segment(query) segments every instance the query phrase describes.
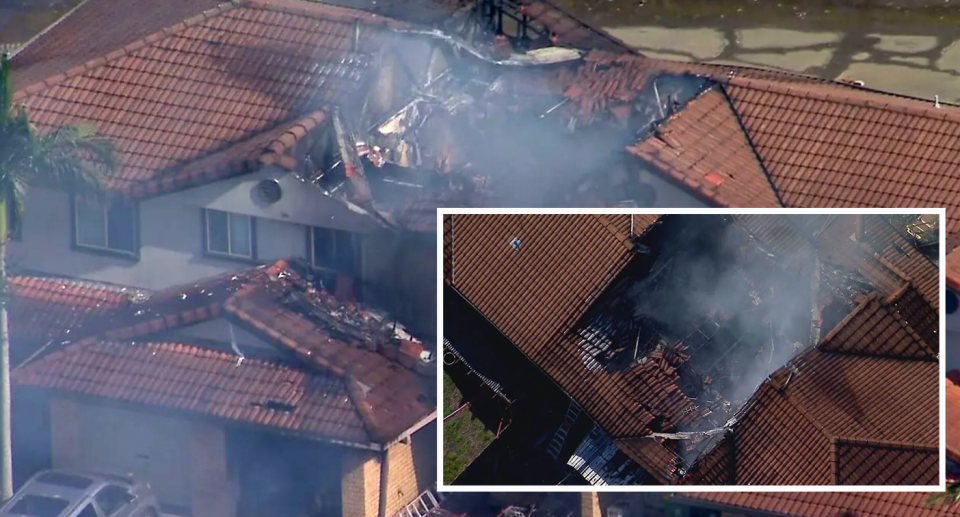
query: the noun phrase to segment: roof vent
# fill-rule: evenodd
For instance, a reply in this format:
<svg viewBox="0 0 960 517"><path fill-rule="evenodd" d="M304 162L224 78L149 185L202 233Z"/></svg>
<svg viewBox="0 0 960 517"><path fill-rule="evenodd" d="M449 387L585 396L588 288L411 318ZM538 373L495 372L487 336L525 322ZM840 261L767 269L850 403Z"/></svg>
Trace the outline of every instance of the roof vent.
<svg viewBox="0 0 960 517"><path fill-rule="evenodd" d="M514 237L510 242L509 244L514 250L518 250L523 242L517 237Z"/></svg>
<svg viewBox="0 0 960 517"><path fill-rule="evenodd" d="M256 190L259 198L269 204L277 203L282 197L282 189L278 180L274 179L266 179L259 182L256 186Z"/></svg>

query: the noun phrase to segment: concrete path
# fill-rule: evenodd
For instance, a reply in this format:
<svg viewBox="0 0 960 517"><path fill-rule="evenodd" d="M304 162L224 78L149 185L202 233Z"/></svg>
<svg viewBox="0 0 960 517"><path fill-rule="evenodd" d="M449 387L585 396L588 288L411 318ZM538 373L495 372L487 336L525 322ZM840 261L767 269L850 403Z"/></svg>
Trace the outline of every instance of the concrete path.
<svg viewBox="0 0 960 517"><path fill-rule="evenodd" d="M863 81L867 87L931 99L932 103L937 94L942 101L960 103L960 36L912 35L794 30L756 27L731 29L704 28L669 28L650 26L646 27L604 27L614 35L651 56L693 61L746 64L808 73L828 77Z"/></svg>

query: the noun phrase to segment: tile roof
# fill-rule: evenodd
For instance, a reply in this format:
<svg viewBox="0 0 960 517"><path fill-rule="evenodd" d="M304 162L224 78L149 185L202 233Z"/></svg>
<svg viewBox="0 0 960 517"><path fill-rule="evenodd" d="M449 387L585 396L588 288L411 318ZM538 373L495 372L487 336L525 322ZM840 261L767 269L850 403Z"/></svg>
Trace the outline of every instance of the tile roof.
<svg viewBox="0 0 960 517"><path fill-rule="evenodd" d="M227 317L323 372L341 378L365 426L369 441L385 444L435 412L431 385L436 368L419 360L423 346L397 330L384 316L355 304L341 302L327 292L315 287L298 266L282 260L267 266L208 278L190 285L171 288L89 319L84 329L95 339L120 342L146 339L153 335L220 317Z"/></svg>
<svg viewBox="0 0 960 517"><path fill-rule="evenodd" d="M949 457L955 461L960 461L960 420L952 415L960 415L960 384L960 371L954 370L947 373L945 399L946 413L951 416L946 419L946 450Z"/></svg>
<svg viewBox="0 0 960 517"><path fill-rule="evenodd" d="M925 100L908 98L833 83L796 81L789 78L735 73L729 77L707 74L718 83L662 122L657 132L628 147L628 151L656 165L663 175L697 195L724 206L738 206L739 199L729 198L733 189L713 188L700 162L716 156L745 156L752 150L759 158L759 166L737 167L739 188L758 192L767 191L766 195L755 197L755 205L806 207L892 207L947 206L947 235L960 233L959 207L954 190L960 155L949 143L960 131L960 111L951 105L937 108ZM612 89L625 97L636 96L643 80L637 79ZM733 127L740 127L743 139L728 137ZM673 147L658 139L657 134L666 134ZM607 70L594 73L601 76L611 72ZM720 136L705 139L703 134Z"/></svg>
<svg viewBox="0 0 960 517"><path fill-rule="evenodd" d="M799 373L783 367L765 381L742 412L732 431L735 447L726 444L706 452L705 466L692 472L684 482L694 484L728 484L730 473L708 467L733 463L736 467L736 484L854 484L861 485L934 484L938 477L939 401L938 363L836 353L811 349L792 361ZM728 460L720 460L722 456L733 456Z"/></svg>
<svg viewBox="0 0 960 517"><path fill-rule="evenodd" d="M303 135L323 120L322 106L352 103L359 98L374 54L382 47L387 29L405 25L364 12L315 3L280 0L247 0L224 4L153 33L106 54L19 90L15 98L27 106L32 120L41 130L68 124L89 124L116 145L121 169L107 180L107 186L137 198L224 176L223 167L237 165L284 163L277 155L287 151ZM352 38L357 29L363 37Z"/></svg>
<svg viewBox="0 0 960 517"><path fill-rule="evenodd" d="M649 138L627 148L630 153L654 165L708 201L730 207L768 207L781 205L767 178L766 174L727 99L722 91L711 88L686 104L655 137Z"/></svg>
<svg viewBox="0 0 960 517"><path fill-rule="evenodd" d="M960 155L948 144L960 130L960 113L952 108L935 109L931 104L852 89L843 90L818 86L798 87L780 82L733 77L725 81L724 89L785 203L789 206L834 207L876 206L881 207L950 206L952 197L949 179L960 162ZM960 229L960 220L950 225L952 233Z"/></svg>
<svg viewBox="0 0 960 517"><path fill-rule="evenodd" d="M587 215L489 215L468 214L452 216L452 245L443 250L450 263L449 282L515 344L534 360L542 348L585 310L592 296L598 294L629 261L632 255L624 234L617 234L605 216ZM645 216L645 226L653 223L656 216ZM519 247L513 250L510 242L519 238ZM518 306L531 307L531 311L516 311ZM499 271L498 275L490 275L489 271Z"/></svg>
<svg viewBox="0 0 960 517"><path fill-rule="evenodd" d="M69 13L22 48L11 58L12 74L12 87L17 90L43 80L56 74L83 64L93 59L217 6L222 0L171 0L160 2L145 0L85 0L73 11ZM89 29L97 26L95 32Z"/></svg>
<svg viewBox="0 0 960 517"><path fill-rule="evenodd" d="M821 350L848 353L866 353L882 356L935 360L939 352L939 341L931 342L921 337L910 323L917 324L920 329L926 333L937 325L936 315L932 312L933 321L914 321L915 312L912 307L901 312L895 303L908 295L909 287L905 286L900 296L886 300L880 299L876 292L871 293L848 315L833 329L828 332L819 345Z"/></svg>
<svg viewBox="0 0 960 517"><path fill-rule="evenodd" d="M624 372L585 371L575 338L567 332L592 302L627 265L634 254L628 245L630 218L586 215L482 215L468 214L445 218L444 246L445 282L453 287L566 392L614 438L643 435L656 417L646 409L651 406L665 409L667 426L694 416L683 409L693 404L677 387L678 373L665 371L655 360L639 364ZM672 477L666 465L672 464L673 454L658 443L644 440L641 444L624 443L626 453L637 458L652 475L665 482ZM658 215L633 215L634 234L638 235L656 223ZM520 240L517 250L510 247L514 237ZM521 312L517 307L529 307Z"/></svg>
<svg viewBox="0 0 960 517"><path fill-rule="evenodd" d="M599 111L621 104L628 103L636 99L650 79L665 74L693 74L715 80L724 80L731 77L763 79L774 79L792 85L826 84L830 88L845 91L853 87L840 83L834 83L814 76L742 66L680 62L592 49L580 62L541 70L526 70L508 71L503 74L504 83L513 93L533 95L561 95L573 101L574 112L578 119L586 121Z"/></svg>
<svg viewBox="0 0 960 517"><path fill-rule="evenodd" d="M122 342L83 341L51 354L16 371L13 378L19 385L40 387L118 401L191 412L282 429L286 431L355 443L367 443L369 439L365 425L352 400L343 378L329 373L307 372L281 363L248 358L239 363L235 355L181 343L159 342Z"/></svg>
<svg viewBox="0 0 960 517"><path fill-rule="evenodd" d="M10 329L14 342L14 348L18 348L24 340L32 342L44 342L51 340L75 339L81 326L92 317L125 304L138 290L95 282L65 278L30 276L12 276L6 279L6 292L12 299L9 307Z"/></svg>
<svg viewBox="0 0 960 517"><path fill-rule="evenodd" d="M837 517L848 511L859 517L953 517L957 511L955 507L928 507L924 504L929 496L929 493L891 492L793 492L789 493L767 492L762 493L740 492L700 492L694 493L675 494L674 498L710 503L744 509L798 517Z"/></svg>
<svg viewBox="0 0 960 517"><path fill-rule="evenodd" d="M826 216L796 222L785 216L736 215L735 220L789 272L809 271L815 255L872 292L855 300L843 319L828 329L818 346L792 361L802 372L788 382L790 369L785 367L767 381L748 403L749 410L737 426L735 446L725 441L695 462L687 479L700 483L725 482L730 473L715 470L728 462L738 465L736 483L771 484L876 484L865 475L884 476L885 484L926 484L930 461L936 462L937 423L928 417L937 415L937 313L912 280L885 258L896 233L885 220L864 220L862 241L849 239L850 216ZM589 216L455 216L444 220L445 283L452 285L570 395L605 430L621 450L663 484L675 481L676 442L642 437L651 430L687 429L701 420L695 403L678 387L682 384L676 366L661 361L661 352L652 352L656 359L635 363L621 370L585 369L578 337L567 331L585 311L625 265L611 271L597 270L597 263L575 276L564 271L576 268L581 253L601 255L630 233L630 216L608 217L606 223L619 237L600 247L581 232ZM891 469L871 462L866 470L855 469L857 454L868 448L876 460L903 462L903 468ZM901 263L920 276L928 289L931 263L901 257ZM600 286L591 291L578 283L557 293L564 283L581 280L586 273ZM791 461L822 455L823 462L807 464L808 470L788 467ZM890 400L913 400L910 414L884 412L898 406ZM541 254L538 234L549 238L550 248ZM514 236L521 240L516 251L509 244ZM789 384L789 390L779 390L776 385ZM499 275L480 275L495 269ZM798 441L785 443L783 435ZM530 312L516 307L535 307ZM735 456L727 461L721 453Z"/></svg>
<svg viewBox="0 0 960 517"><path fill-rule="evenodd" d="M946 257L946 282L949 287L956 291L960 291L960 247L958 247L949 252Z"/></svg>

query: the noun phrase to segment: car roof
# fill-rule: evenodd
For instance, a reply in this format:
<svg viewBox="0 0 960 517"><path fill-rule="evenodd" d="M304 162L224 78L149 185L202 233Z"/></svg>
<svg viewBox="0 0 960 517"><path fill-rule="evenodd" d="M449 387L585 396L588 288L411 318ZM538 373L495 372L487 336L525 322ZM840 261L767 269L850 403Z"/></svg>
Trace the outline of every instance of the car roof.
<svg viewBox="0 0 960 517"><path fill-rule="evenodd" d="M125 477L99 473L62 470L47 470L37 474L30 479L0 511L0 515L17 515L9 511L19 500L28 495L54 498L66 501L68 505L60 515L68 515L80 504L84 502L90 496L106 485L118 485L131 490L134 484L133 480ZM87 485L83 485L82 480L89 481Z"/></svg>

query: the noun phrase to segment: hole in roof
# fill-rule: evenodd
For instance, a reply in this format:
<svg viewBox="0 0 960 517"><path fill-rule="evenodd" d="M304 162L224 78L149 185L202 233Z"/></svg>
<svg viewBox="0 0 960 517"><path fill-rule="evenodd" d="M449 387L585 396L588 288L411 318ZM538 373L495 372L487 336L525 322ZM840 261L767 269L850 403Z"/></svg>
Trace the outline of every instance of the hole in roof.
<svg viewBox="0 0 960 517"><path fill-rule="evenodd" d="M515 250L518 250L520 247L522 243L521 239L517 238L519 237L515 237L510 241L509 245Z"/></svg>
<svg viewBox="0 0 960 517"><path fill-rule="evenodd" d="M948 290L946 294L946 310L947 314L952 314L956 312L958 308L958 303L960 303L960 300L958 300L958 296L952 291Z"/></svg>
<svg viewBox="0 0 960 517"><path fill-rule="evenodd" d="M263 409L291 413L296 410L296 406L292 404L282 402L274 400L269 400L263 403L257 402L251 403L251 406Z"/></svg>

